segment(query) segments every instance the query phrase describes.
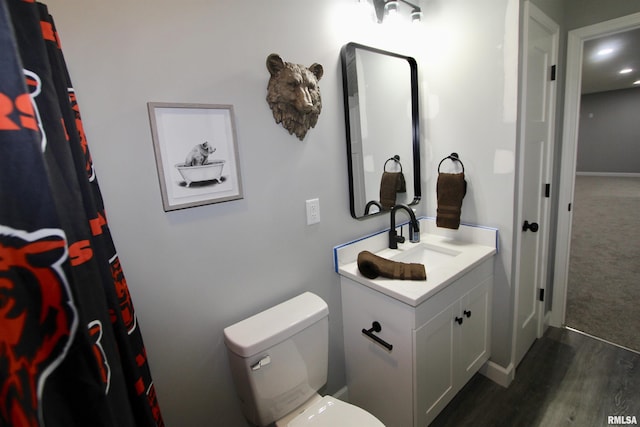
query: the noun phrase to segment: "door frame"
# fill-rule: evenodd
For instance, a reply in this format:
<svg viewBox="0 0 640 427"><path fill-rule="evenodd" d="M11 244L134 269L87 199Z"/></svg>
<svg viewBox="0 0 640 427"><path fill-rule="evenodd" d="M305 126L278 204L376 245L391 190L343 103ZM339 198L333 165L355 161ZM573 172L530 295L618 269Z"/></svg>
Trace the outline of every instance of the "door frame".
<svg viewBox="0 0 640 427"><path fill-rule="evenodd" d="M534 19L547 28L553 36L553 57L550 66L558 63L560 34L560 26L534 4L527 0L524 4L522 40L523 52L521 63L522 74L520 78L521 92L519 110L518 157L517 190L517 209L514 226L515 245L513 277L515 282L512 351L512 361L516 364L520 362L516 359L518 351L518 333L520 329L518 324L519 310L518 303L521 283L520 278L522 247L522 225L525 219L523 211L524 203L524 149L526 126L526 105L527 54L524 50L528 49L528 36L529 20ZM545 280L548 263L550 241L551 209L551 198L541 201L546 204L541 209L542 216L537 220L544 225L540 231L539 251L538 255L539 263L538 267L541 287L546 288ZM549 145L543 172L546 176L546 181L551 182L555 141L555 127L557 87L556 81L551 94L551 100L547 99L552 129L549 135ZM541 337L545 329L549 325L550 317L544 312L544 302L538 300L538 318L536 330L537 338Z"/></svg>
<svg viewBox="0 0 640 427"><path fill-rule="evenodd" d="M575 183L581 89L583 49L585 41L616 33L622 32L640 27L640 12L568 31L567 48L567 61L565 87L564 120L563 127L558 206L555 263L553 282L553 302L551 310L550 322L552 326L561 327L565 325L572 223L573 212L570 208L573 202Z"/></svg>

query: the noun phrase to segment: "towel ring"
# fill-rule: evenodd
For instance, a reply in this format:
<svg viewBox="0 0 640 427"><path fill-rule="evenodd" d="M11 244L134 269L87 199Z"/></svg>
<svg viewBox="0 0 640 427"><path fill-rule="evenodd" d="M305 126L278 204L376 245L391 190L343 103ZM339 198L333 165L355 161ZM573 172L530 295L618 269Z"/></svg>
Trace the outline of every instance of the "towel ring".
<svg viewBox="0 0 640 427"><path fill-rule="evenodd" d="M383 171L387 172L386 171L386 167L388 162L393 160L396 163L400 166L400 171L402 174L402 165L400 161L400 156L398 155L396 155L386 160L383 167Z"/></svg>
<svg viewBox="0 0 640 427"><path fill-rule="evenodd" d="M455 153L455 152L450 155L446 157L441 160L438 166L438 173L440 173L440 167L443 162L448 159L453 160L451 161L456 161L460 163L462 167L462 173L464 173L464 165L460 159L459 158L458 153Z"/></svg>

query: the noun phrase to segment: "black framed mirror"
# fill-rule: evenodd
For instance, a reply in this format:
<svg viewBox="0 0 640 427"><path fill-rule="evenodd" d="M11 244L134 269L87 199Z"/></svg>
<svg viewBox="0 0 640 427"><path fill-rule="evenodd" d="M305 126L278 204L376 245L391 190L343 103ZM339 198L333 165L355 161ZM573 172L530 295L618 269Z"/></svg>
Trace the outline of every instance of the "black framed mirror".
<svg viewBox="0 0 640 427"><path fill-rule="evenodd" d="M417 205L421 196L417 64L414 58L354 43L347 43L341 50L350 198L351 216L360 219L386 212L394 204Z"/></svg>

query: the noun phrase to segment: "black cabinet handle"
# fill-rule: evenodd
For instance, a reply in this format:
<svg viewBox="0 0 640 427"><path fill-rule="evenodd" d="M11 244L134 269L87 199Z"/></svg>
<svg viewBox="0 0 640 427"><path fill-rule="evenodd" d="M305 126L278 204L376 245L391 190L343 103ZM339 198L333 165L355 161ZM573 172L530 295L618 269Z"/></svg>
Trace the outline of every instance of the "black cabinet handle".
<svg viewBox="0 0 640 427"><path fill-rule="evenodd" d="M362 333L372 339L377 343L384 347L389 351L392 351L393 345L388 343L373 333L376 332L380 332L382 328L379 322L373 321L371 329L362 329Z"/></svg>
<svg viewBox="0 0 640 427"><path fill-rule="evenodd" d="M456 315L455 320L459 325L462 325L463 323L463 318L461 317L457 317Z"/></svg>
<svg viewBox="0 0 640 427"><path fill-rule="evenodd" d="M471 311L469 310L464 310L463 313L467 318L470 318L471 316Z"/></svg>

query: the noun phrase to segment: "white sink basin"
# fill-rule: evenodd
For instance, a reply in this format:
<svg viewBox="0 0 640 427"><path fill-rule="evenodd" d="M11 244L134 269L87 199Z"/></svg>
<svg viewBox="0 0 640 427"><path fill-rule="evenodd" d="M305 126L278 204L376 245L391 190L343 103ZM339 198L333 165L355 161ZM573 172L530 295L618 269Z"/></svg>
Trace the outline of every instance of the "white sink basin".
<svg viewBox="0 0 640 427"><path fill-rule="evenodd" d="M462 253L463 252L426 243L419 243L414 246L405 250L391 250L380 255L392 260L407 263L414 263L423 264L427 272L432 271L443 265Z"/></svg>
<svg viewBox="0 0 640 427"><path fill-rule="evenodd" d="M388 229L380 232L334 247L334 259L336 272L342 276L362 284L415 307L497 253L498 231L492 228L466 225L461 224L459 230L445 230L438 228L433 218L420 218L421 241L417 243L405 242L398 245L398 249L389 249ZM383 258L406 263L424 264L427 277L425 281L390 279L383 277L369 279L359 272L357 260L358 256L361 251L368 251Z"/></svg>

